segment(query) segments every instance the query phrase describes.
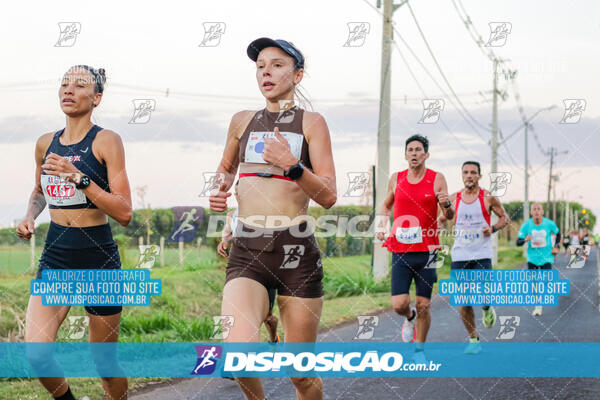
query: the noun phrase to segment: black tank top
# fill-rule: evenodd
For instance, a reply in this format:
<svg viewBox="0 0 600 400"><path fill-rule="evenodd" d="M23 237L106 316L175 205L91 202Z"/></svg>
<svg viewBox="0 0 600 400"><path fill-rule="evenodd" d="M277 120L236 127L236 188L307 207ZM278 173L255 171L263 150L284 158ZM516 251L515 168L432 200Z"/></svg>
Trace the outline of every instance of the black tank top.
<svg viewBox="0 0 600 400"><path fill-rule="evenodd" d="M583 236L582 241L582 245L589 245L590 241L589 240L589 235L587 234Z"/></svg>
<svg viewBox="0 0 600 400"><path fill-rule="evenodd" d="M108 181L107 170L105 163L100 163L97 158L93 155L92 148L92 144L98 132L104 129L94 124L83 139L77 143L69 145L61 145L59 138L64 131L64 129L57 132L54 136L45 156L52 152L67 159L78 169L104 190L110 192ZM90 201L81 190L76 189L74 184L64 180L56 176L46 174L42 170L41 180L43 192L50 209L70 209L97 208L97 206Z"/></svg>

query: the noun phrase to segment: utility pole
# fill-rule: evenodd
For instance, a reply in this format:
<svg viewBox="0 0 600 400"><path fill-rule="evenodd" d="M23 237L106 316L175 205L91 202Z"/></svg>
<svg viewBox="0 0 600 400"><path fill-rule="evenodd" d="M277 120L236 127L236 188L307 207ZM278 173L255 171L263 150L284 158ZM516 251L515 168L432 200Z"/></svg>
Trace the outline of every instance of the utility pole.
<svg viewBox="0 0 600 400"><path fill-rule="evenodd" d="M493 92L492 127L491 150L491 173L497 173L497 167L498 137L498 123L497 119L498 93L497 85L498 77L498 66L501 61L497 58L493 58ZM498 246L497 235L492 235L492 245L493 249L492 260L492 265L497 265L497 254ZM492 226L497 223L498 219L496 215L492 212L491 221Z"/></svg>
<svg viewBox="0 0 600 400"><path fill-rule="evenodd" d="M390 161L390 129L391 77L391 47L393 40L393 35L392 22L393 12L408 0L405 0L398 4L393 4L393 0L383 0L383 30L382 39L380 96L378 130L377 149L376 193L375 197L376 201L375 207L376 211L376 216L381 214L381 209L387 193L387 185L389 177ZM374 236L373 245L373 274L374 278L382 278L387 276L389 268L388 263L389 257L387 249L381 247L381 242ZM378 0L378 8L380 3Z"/></svg>
<svg viewBox="0 0 600 400"><path fill-rule="evenodd" d="M565 196L565 231L564 229L565 235L568 235L569 229L569 217L571 214L569 211L569 200L567 196L569 195L568 191Z"/></svg>
<svg viewBox="0 0 600 400"><path fill-rule="evenodd" d="M550 210L549 210L551 198L550 199L551 194L552 182L552 173L554 157L556 151L554 147L550 147L549 153L550 157L549 177L547 194L547 198L548 214Z"/></svg>
<svg viewBox="0 0 600 400"><path fill-rule="evenodd" d="M525 181L523 209L523 224L529 219L529 211L530 207L529 202L529 172L528 149L528 130L529 120L525 120L524 127L525 130L524 135L525 167ZM527 259L527 250L528 246L526 244L523 248L523 257Z"/></svg>
<svg viewBox="0 0 600 400"><path fill-rule="evenodd" d="M553 105L538 110L530 117L524 120L523 124L508 136L503 139L502 143L506 143L511 137L518 133L521 128L525 128L524 145L525 155L524 159L525 165L525 185L523 209L523 220L525 221L529 219L529 212L530 208L529 203L529 171L528 148L528 133L531 122L537 115L544 111L548 111L557 107Z"/></svg>
<svg viewBox="0 0 600 400"><path fill-rule="evenodd" d="M552 219L555 223L556 221L556 202L557 204L556 195L556 188L558 179L558 175L555 175L552 177L555 182L555 183L553 186L553 194L552 213Z"/></svg>
<svg viewBox="0 0 600 400"><path fill-rule="evenodd" d="M528 151L528 128L529 122L526 120L524 129L525 129L524 145L525 157L525 197L523 205L523 222L526 222L529 218L529 174Z"/></svg>

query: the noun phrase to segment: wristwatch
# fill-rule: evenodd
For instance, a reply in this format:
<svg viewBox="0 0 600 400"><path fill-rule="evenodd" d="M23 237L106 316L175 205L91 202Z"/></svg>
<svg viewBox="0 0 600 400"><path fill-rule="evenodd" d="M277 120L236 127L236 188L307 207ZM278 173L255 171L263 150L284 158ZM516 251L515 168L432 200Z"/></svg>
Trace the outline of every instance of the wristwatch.
<svg viewBox="0 0 600 400"><path fill-rule="evenodd" d="M90 184L90 179L87 175L83 174L81 175L80 175L78 183L76 183L76 188L79 189L83 189L87 188Z"/></svg>
<svg viewBox="0 0 600 400"><path fill-rule="evenodd" d="M291 166L288 171L284 171L284 176L289 178L294 181L298 179L302 176L304 169L304 167L300 160L297 164Z"/></svg>

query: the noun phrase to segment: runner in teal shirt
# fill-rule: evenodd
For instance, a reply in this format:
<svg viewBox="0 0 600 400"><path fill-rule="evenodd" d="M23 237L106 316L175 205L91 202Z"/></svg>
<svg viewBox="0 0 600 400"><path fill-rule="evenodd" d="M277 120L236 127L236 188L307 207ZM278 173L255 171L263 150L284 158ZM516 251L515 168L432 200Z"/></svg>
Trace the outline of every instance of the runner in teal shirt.
<svg viewBox="0 0 600 400"><path fill-rule="evenodd" d="M541 203L534 203L531 207L531 212L532 218L524 222L521 226L518 233L517 246L522 246L524 243L529 242L527 253L528 269L551 269L554 262L554 255L559 253L560 235L559 229L554 221L547 218L543 217L544 211ZM536 306L533 312L534 317L542 315L542 306ZM551 235L555 235L554 241Z"/></svg>

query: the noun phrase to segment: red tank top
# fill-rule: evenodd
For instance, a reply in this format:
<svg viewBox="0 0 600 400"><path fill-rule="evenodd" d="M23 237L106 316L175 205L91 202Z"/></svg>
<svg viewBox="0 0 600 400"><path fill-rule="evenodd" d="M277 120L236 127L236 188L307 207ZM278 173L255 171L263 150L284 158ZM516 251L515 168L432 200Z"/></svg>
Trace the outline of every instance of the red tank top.
<svg viewBox="0 0 600 400"><path fill-rule="evenodd" d="M434 183L437 172L427 169L425 174L421 181L415 184L409 183L407 179L408 170L400 171L397 176L394 205L394 219L391 234L383 244L390 251L399 253L410 252L428 252L437 248L439 244L437 225L437 219L438 207L434 189Z"/></svg>

